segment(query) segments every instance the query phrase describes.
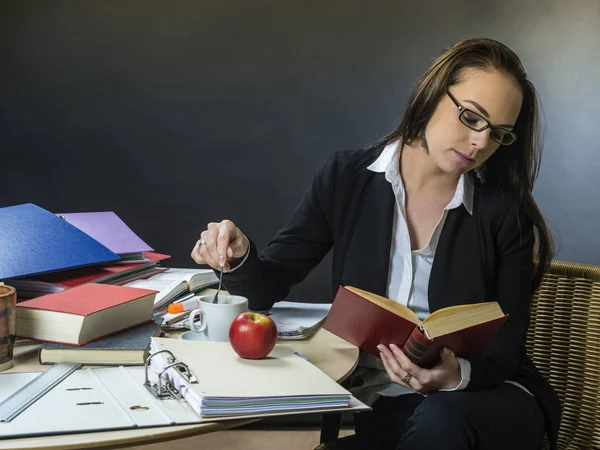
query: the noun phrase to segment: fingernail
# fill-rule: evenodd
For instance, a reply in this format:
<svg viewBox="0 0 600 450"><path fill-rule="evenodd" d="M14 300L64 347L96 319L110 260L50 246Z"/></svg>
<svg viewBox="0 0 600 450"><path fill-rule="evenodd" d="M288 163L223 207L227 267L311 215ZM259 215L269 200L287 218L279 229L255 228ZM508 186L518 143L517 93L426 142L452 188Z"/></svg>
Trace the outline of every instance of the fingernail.
<svg viewBox="0 0 600 450"><path fill-rule="evenodd" d="M383 353L380 352L380 357L382 360L384 356Z"/></svg>
<svg viewBox="0 0 600 450"><path fill-rule="evenodd" d="M377 349L379 349L381 351L383 348L383 346L381 345L377 345Z"/></svg>
<svg viewBox="0 0 600 450"><path fill-rule="evenodd" d="M398 349L398 347L394 344L390 344L390 348L394 349Z"/></svg>
<svg viewBox="0 0 600 450"><path fill-rule="evenodd" d="M219 258L219 263L221 267L223 267L225 262L225 257L222 255L220 255Z"/></svg>

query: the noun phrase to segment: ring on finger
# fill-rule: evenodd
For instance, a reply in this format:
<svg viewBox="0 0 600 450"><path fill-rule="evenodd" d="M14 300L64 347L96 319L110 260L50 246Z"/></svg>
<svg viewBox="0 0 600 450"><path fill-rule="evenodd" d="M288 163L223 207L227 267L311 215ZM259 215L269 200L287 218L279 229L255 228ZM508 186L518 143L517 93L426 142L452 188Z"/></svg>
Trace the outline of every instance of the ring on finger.
<svg viewBox="0 0 600 450"><path fill-rule="evenodd" d="M201 240L198 242L198 246L200 247L204 245L208 245L207 244L205 240Z"/></svg>
<svg viewBox="0 0 600 450"><path fill-rule="evenodd" d="M404 376L401 379L401 381L407 385L412 377L412 375L410 373L406 372Z"/></svg>

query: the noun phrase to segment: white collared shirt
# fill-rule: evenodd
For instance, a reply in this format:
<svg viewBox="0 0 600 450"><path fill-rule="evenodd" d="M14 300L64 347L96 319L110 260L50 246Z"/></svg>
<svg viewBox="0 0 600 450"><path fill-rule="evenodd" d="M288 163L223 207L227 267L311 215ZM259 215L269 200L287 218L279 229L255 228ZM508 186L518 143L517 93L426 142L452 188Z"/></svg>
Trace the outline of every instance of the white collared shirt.
<svg viewBox="0 0 600 450"><path fill-rule="evenodd" d="M417 250L411 250L410 236L406 218L405 199L405 191L399 168L399 140L386 146L379 157L366 169L385 174L385 178L391 185L396 201L394 216L387 291L386 296L408 307L415 312L421 321L429 315L428 287L431 270L440 235L449 210L463 205L471 215L473 211L473 198L474 188L471 179L463 174L458 181L454 196L446 206L425 247ZM380 396L397 396L414 392L391 381L380 359L366 352L361 352L357 369L351 377L360 377L360 387L350 389L353 394L367 404L371 404ZM469 362L461 358L457 358L461 371L461 383L454 390L465 389L470 380L471 367Z"/></svg>
<svg viewBox="0 0 600 450"><path fill-rule="evenodd" d="M442 215L434 228L426 246L420 249L412 251L409 232L406 217L405 200L405 191L399 170L399 145L397 141L386 146L379 158L367 169L376 172L385 173L385 178L391 184L396 200L396 206L394 214L393 233L388 278L387 297L396 301L412 309L422 321L429 315L428 290L428 284L432 266L440 235L449 210L464 205L469 214L473 214L473 200L474 188L471 178L464 175L460 177L453 197L444 209Z"/></svg>

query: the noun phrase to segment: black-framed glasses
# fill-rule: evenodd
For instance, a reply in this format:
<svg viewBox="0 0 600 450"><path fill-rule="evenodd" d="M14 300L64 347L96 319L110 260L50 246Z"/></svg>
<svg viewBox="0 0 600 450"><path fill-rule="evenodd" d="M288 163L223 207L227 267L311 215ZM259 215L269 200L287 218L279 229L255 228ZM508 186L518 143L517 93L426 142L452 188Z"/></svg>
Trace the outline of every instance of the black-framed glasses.
<svg viewBox="0 0 600 450"><path fill-rule="evenodd" d="M517 135L511 131L503 127L490 125L490 122L479 114L467 108L464 108L452 94L448 91L446 91L447 94L458 108L459 112L459 119L466 127L479 132L491 128L490 138L499 144L505 146L510 145L517 140Z"/></svg>

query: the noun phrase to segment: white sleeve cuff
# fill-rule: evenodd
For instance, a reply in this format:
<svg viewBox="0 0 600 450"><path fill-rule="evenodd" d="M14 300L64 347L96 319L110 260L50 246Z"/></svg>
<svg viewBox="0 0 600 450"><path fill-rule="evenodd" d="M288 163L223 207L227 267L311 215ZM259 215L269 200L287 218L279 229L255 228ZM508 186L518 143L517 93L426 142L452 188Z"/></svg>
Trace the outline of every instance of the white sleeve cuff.
<svg viewBox="0 0 600 450"><path fill-rule="evenodd" d="M250 243L248 238L244 235L244 239L245 237L247 244L248 242L248 248L246 253L243 258L241 262L233 268L226 272L228 274L233 272L239 269L246 261L249 255L250 251Z"/></svg>
<svg viewBox="0 0 600 450"><path fill-rule="evenodd" d="M441 389L438 391L451 391L464 390L468 385L470 381L471 370L471 366L470 362L462 358L458 357L457 356L457 360L459 364L461 373L461 381L458 386L452 389Z"/></svg>

